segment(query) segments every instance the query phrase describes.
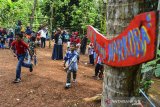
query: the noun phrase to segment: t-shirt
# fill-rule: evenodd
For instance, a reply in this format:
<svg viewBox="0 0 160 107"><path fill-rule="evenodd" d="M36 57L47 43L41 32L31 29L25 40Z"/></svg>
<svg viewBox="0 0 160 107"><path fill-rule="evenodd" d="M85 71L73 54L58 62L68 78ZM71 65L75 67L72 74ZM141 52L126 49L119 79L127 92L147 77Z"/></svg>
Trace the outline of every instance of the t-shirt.
<svg viewBox="0 0 160 107"><path fill-rule="evenodd" d="M89 55L93 55L94 53L94 48L90 47L89 48L88 53Z"/></svg>
<svg viewBox="0 0 160 107"><path fill-rule="evenodd" d="M15 34L21 33L21 29L22 27L18 25L17 25L15 29Z"/></svg>
<svg viewBox="0 0 160 107"><path fill-rule="evenodd" d="M43 30L41 30L37 33L40 33L40 37L43 38L41 37L46 38L47 31L46 31L42 29Z"/></svg>
<svg viewBox="0 0 160 107"><path fill-rule="evenodd" d="M70 40L68 39L70 38L68 34L66 34L64 35L66 40Z"/></svg>
<svg viewBox="0 0 160 107"><path fill-rule="evenodd" d="M62 36L60 34L58 40L58 45L62 45L63 40L62 42Z"/></svg>
<svg viewBox="0 0 160 107"><path fill-rule="evenodd" d="M60 34L56 33L54 37L55 41L55 44L58 44L58 42Z"/></svg>
<svg viewBox="0 0 160 107"><path fill-rule="evenodd" d="M73 62L69 67L70 72L71 71L75 71L75 73L78 69L77 60L78 56L79 56L77 52L75 50L74 52L68 51L65 56L64 59L68 65L72 62Z"/></svg>
<svg viewBox="0 0 160 107"><path fill-rule="evenodd" d="M25 54L27 49L28 49L28 45L21 40L19 41L16 40L12 42L11 46L15 47L16 51L16 54L19 54L17 55L21 54Z"/></svg>
<svg viewBox="0 0 160 107"><path fill-rule="evenodd" d="M80 38L76 37L72 37L71 39L70 37L70 42L72 43L76 43L76 44L80 43Z"/></svg>

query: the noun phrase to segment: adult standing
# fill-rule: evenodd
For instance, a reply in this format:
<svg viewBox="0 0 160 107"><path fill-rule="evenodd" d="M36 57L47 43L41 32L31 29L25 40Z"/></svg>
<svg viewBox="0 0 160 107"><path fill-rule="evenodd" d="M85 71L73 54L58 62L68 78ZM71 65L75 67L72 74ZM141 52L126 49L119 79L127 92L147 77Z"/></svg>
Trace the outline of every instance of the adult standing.
<svg viewBox="0 0 160 107"><path fill-rule="evenodd" d="M67 43L69 39L69 36L67 31L65 29L62 34L63 40L63 42Z"/></svg>
<svg viewBox="0 0 160 107"><path fill-rule="evenodd" d="M54 36L55 43L53 48L52 57L53 60L59 60L63 59L63 41L61 33L61 29L59 28L58 28Z"/></svg>
<svg viewBox="0 0 160 107"><path fill-rule="evenodd" d="M15 32L15 34L17 34L21 33L22 27L22 23L19 19L16 25Z"/></svg>
<svg viewBox="0 0 160 107"><path fill-rule="evenodd" d="M80 51L80 53L84 55L86 51L87 42L88 40L87 36L88 35L84 36L81 42Z"/></svg>
<svg viewBox="0 0 160 107"><path fill-rule="evenodd" d="M45 27L42 27L40 31L38 33L40 34L41 42L41 48L45 48L46 44L46 39L47 29L46 31Z"/></svg>

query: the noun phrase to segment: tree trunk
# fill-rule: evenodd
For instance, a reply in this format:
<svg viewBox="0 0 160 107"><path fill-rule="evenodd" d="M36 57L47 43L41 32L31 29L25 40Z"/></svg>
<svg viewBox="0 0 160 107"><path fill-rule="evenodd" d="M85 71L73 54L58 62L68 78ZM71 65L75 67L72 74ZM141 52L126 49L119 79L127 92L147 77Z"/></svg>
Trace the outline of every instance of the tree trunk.
<svg viewBox="0 0 160 107"><path fill-rule="evenodd" d="M117 103L111 102L115 99L120 100L120 96L122 99L122 100L130 100L129 98L133 97L134 96L138 96L138 89L140 85L141 76L140 69L141 65L134 66L130 67L126 67L120 68L110 67L106 65L105 66L104 77L103 88L101 104L102 107L124 107L129 106L128 104L124 103ZM107 18L106 16L107 24L106 22L107 28L107 37L114 37L120 34L130 22L136 14L138 14L140 8L139 6L139 2L138 2L134 0L108 0L107 3Z"/></svg>
<svg viewBox="0 0 160 107"><path fill-rule="evenodd" d="M30 28L34 27L32 26L34 21L34 16L36 8L37 2L37 0L34 0L34 6L33 4L32 14L30 20Z"/></svg>
<svg viewBox="0 0 160 107"><path fill-rule="evenodd" d="M51 14L50 21L50 35L49 44L49 48L51 48L51 38L53 30L52 27L53 29L53 2L51 2L50 5L50 10Z"/></svg>

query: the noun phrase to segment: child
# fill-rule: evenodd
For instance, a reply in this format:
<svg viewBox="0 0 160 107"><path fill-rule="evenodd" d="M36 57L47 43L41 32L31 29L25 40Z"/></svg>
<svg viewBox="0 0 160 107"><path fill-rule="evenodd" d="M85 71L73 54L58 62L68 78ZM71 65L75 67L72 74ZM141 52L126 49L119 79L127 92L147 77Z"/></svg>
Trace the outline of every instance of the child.
<svg viewBox="0 0 160 107"><path fill-rule="evenodd" d="M24 43L26 43L28 45L30 41L29 40L24 33L23 39ZM28 60L29 55L29 51L27 51L26 54L25 59Z"/></svg>
<svg viewBox="0 0 160 107"><path fill-rule="evenodd" d="M26 33L23 38L23 41L27 44L30 42L26 35Z"/></svg>
<svg viewBox="0 0 160 107"><path fill-rule="evenodd" d="M30 51L29 50L29 46L28 48L27 43L26 45L22 39L23 38L23 34L19 33L17 34L16 35L16 40L12 42L11 47L12 51L15 47L16 51L16 53L14 53L16 57L17 55L18 61L18 62L16 70L16 79L12 82L17 83L19 83L21 80L21 66L28 68L29 68L29 71L32 72L33 70L33 65L31 64L24 63L24 59L26 55L26 50Z"/></svg>
<svg viewBox="0 0 160 107"><path fill-rule="evenodd" d="M5 35L2 31L1 42L1 48L4 49L5 47Z"/></svg>
<svg viewBox="0 0 160 107"><path fill-rule="evenodd" d="M77 60L78 56L79 56L76 50L76 44L72 43L70 45L70 51L67 52L65 58L64 57L65 61L69 64L68 65L65 70L67 70L67 81L65 87L67 89L71 87L71 71L73 74L73 82L76 82L76 77L77 73L76 75L78 69Z"/></svg>
<svg viewBox="0 0 160 107"><path fill-rule="evenodd" d="M27 55L29 56L28 59L28 63L31 64L31 61L33 57L34 59L34 65L38 64L37 63L36 52L36 48L35 50L36 46L35 43L36 37L32 36L31 39L30 43L29 44L29 48L31 55Z"/></svg>
<svg viewBox="0 0 160 107"><path fill-rule="evenodd" d="M89 56L89 60L90 64L94 65L94 48L92 43L89 44L88 52Z"/></svg>
<svg viewBox="0 0 160 107"><path fill-rule="evenodd" d="M97 63L95 69L95 75L93 77L102 79L103 77L103 66L102 61L99 55L98 54Z"/></svg>
<svg viewBox="0 0 160 107"><path fill-rule="evenodd" d="M2 41L1 39L2 37L0 34L0 48L2 48L1 40Z"/></svg>

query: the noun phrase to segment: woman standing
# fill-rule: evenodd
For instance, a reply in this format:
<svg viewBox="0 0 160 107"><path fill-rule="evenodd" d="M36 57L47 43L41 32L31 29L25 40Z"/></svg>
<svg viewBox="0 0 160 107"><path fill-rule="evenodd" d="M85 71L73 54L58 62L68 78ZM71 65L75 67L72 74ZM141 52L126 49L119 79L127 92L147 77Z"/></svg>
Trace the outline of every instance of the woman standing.
<svg viewBox="0 0 160 107"><path fill-rule="evenodd" d="M54 36L55 43L54 46L52 54L52 59L55 60L59 60L63 59L63 41L61 33L61 29L59 28L58 28Z"/></svg>

